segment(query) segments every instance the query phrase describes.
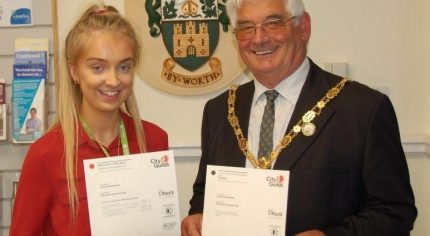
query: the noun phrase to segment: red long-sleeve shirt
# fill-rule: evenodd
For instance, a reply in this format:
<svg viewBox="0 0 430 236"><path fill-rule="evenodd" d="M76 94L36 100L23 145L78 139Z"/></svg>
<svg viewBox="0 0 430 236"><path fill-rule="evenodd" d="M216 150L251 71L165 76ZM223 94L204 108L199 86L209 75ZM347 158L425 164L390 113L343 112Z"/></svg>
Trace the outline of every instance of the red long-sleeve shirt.
<svg viewBox="0 0 430 236"><path fill-rule="evenodd" d="M90 140L79 126L79 151L77 165L77 184L79 199L79 205L76 224L74 228L70 228L70 209L65 171L63 134L60 128L55 129L47 133L31 145L24 162L21 174L12 216L12 223L10 231L11 236L17 235L21 236L32 235L77 235L81 236L90 235L90 227L83 166L83 159L102 158L104 154L100 147ZM142 121L145 133L147 152L168 150L168 139L166 131L151 123ZM125 114L121 114L125 124L131 154L140 153L132 119ZM118 137L109 145L108 150L111 156L123 155L121 145Z"/></svg>

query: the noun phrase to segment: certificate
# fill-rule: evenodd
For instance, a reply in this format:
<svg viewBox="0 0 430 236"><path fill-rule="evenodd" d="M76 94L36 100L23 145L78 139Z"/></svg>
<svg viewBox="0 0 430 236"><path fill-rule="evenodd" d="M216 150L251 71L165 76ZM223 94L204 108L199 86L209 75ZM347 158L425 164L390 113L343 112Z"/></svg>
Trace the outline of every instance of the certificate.
<svg viewBox="0 0 430 236"><path fill-rule="evenodd" d="M232 235L239 236L243 235L250 236L254 235L259 236L281 236L285 235L289 175L289 171L256 169L208 165L207 168L202 231L202 236L223 236Z"/></svg>
<svg viewBox="0 0 430 236"><path fill-rule="evenodd" d="M154 235L161 236L180 235L180 226L178 197L173 151L158 152L129 155L117 157L90 159L84 160L84 167L89 211L91 230L92 235L114 236L123 235L133 236L142 235Z"/></svg>

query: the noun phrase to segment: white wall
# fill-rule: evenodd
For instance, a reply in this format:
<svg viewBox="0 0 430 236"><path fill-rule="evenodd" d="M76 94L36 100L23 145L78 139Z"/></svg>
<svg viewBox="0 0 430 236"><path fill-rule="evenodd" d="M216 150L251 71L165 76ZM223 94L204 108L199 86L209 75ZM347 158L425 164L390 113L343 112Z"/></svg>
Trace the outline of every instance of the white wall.
<svg viewBox="0 0 430 236"><path fill-rule="evenodd" d="M430 120L430 95L426 92L430 86L430 31L426 24L430 21L430 1L426 0L405 1L401 0L381 1L331 0L319 1L304 0L311 15L313 31L309 49L309 56L322 66L327 62L347 62L350 66L352 79L365 83L372 87L389 87L390 96L395 106L408 155L408 160L413 188L415 192L419 213L413 233L415 236L430 235L430 207L427 199L430 199L430 185L426 183L430 176L430 162L427 136L413 134L430 134L430 126L427 121ZM209 94L205 96L185 97L171 95L158 91L139 80L136 83L142 117L158 124L168 131L171 145L177 153L177 173L182 217L186 213L192 185L197 171L199 150L201 114L205 101L219 93ZM69 28L86 4L87 0L78 0L72 1L58 0L59 30L60 42L64 42L64 38ZM123 0L106 0L105 2L123 10Z"/></svg>
<svg viewBox="0 0 430 236"><path fill-rule="evenodd" d="M430 99L427 89L430 84L430 31L427 24L430 19L430 1L423 0L407 1L398 0L388 1L370 1L337 0L315 1L305 0L313 22L313 32L310 45L310 56L320 64L332 61L342 61L350 63L352 79L360 81L373 87L384 86L389 86L391 98L395 106L398 116L402 133L429 133L430 128L428 124L430 108L424 106Z"/></svg>
<svg viewBox="0 0 430 236"><path fill-rule="evenodd" d="M430 189L428 181L429 180L430 160L428 154L426 155L408 155L407 157L409 168L411 181L415 196L416 204L418 208L418 217L415 223L413 233L412 231L412 236L421 236L430 235L430 228L429 224L430 214L430 206L429 202L430 196Z"/></svg>

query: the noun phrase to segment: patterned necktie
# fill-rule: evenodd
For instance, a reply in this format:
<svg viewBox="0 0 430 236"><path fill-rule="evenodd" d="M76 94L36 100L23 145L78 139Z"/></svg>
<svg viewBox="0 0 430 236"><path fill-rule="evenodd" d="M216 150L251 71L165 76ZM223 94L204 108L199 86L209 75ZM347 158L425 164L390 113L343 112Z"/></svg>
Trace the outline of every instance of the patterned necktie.
<svg viewBox="0 0 430 236"><path fill-rule="evenodd" d="M279 94L276 90L269 90L265 92L267 102L265 106L264 112L260 128L260 138L259 143L258 158L265 157L267 158L271 152L273 147L273 132L275 116L275 109L274 102Z"/></svg>

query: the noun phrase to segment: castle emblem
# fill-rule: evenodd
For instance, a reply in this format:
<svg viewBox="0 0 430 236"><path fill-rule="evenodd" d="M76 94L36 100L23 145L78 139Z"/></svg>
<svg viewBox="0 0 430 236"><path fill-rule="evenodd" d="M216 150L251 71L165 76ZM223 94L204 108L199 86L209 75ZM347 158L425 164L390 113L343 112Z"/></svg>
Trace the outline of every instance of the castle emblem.
<svg viewBox="0 0 430 236"><path fill-rule="evenodd" d="M199 31L200 32L196 32L196 21L186 21L185 24L185 33L183 33L184 25L180 23L174 24L173 43L174 44L173 49L173 58L185 58L190 55L193 55L197 57L209 57L209 38L208 27L207 23L198 23Z"/></svg>

